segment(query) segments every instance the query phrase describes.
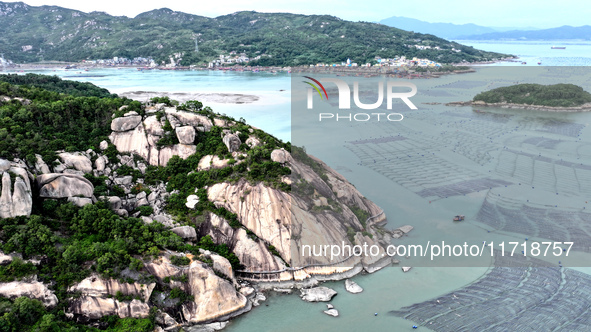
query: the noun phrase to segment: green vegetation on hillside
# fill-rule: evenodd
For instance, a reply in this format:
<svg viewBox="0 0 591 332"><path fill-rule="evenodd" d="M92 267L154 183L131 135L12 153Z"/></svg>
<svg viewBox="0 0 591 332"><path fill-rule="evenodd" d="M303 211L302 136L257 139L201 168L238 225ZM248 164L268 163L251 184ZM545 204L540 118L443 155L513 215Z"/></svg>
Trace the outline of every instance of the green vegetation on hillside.
<svg viewBox="0 0 591 332"><path fill-rule="evenodd" d="M251 61L251 65L306 65L321 62L340 62L350 58L353 62L364 63L373 61L375 56L386 58L401 56L425 58L444 63L467 62L496 59L507 55L482 51L430 35L410 32L374 23L345 21L329 15L301 15L282 13L239 12L214 18L210 18L162 9L143 13L134 18L116 17L101 13L86 13L59 7L37 7L0 2L0 11L10 11L10 15L3 16L3 22L0 26L0 48L8 59L17 62L34 62L44 60L77 61L88 59L109 59L115 57L152 57L160 63L175 53L183 53L181 65L201 64L233 51L244 53L251 59L261 56L259 60ZM434 48L420 50L413 45L430 46ZM198 42L199 53L195 53L195 41Z"/></svg>
<svg viewBox="0 0 591 332"><path fill-rule="evenodd" d="M0 75L0 82L3 82L18 86L22 86L29 89L33 87L61 94L65 94L78 97L118 98L117 96L110 93L107 89L101 88L95 85L87 83L61 79L57 76L40 75L38 74L29 73L24 75L12 74ZM39 96L33 94L29 98L35 98ZM23 91L20 93L34 93L30 91L27 92Z"/></svg>
<svg viewBox="0 0 591 332"><path fill-rule="evenodd" d="M551 85L529 84L520 84L512 86L503 87L480 93L473 98L473 101L482 101L488 103L508 103L545 106L554 107L568 107L579 106L587 103L591 103L591 94L580 87L572 84L557 84Z"/></svg>
<svg viewBox="0 0 591 332"><path fill-rule="evenodd" d="M24 76L14 75L0 75L0 158L12 159L16 157L24 159L31 163L35 161L35 154L40 154L48 164L56 159L55 150L84 151L98 147L98 144L110 134L111 115L122 106L127 105L129 110L141 111L142 107L141 103L124 98L114 97L105 90L88 83L64 81L56 77L30 74Z"/></svg>

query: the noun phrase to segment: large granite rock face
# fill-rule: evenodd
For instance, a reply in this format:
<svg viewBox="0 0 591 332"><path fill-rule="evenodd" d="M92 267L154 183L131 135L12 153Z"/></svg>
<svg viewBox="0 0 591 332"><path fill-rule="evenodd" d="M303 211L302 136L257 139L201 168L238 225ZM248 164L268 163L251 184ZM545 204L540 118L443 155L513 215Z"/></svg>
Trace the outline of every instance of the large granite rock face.
<svg viewBox="0 0 591 332"><path fill-rule="evenodd" d="M222 206L236 214L243 225L256 234L259 238L263 239L275 247L281 254L284 259L289 262L291 258L290 244L291 232L290 234L291 214L291 199L288 193L266 187L264 184L260 183L255 186L251 186L247 181L240 181L235 184L223 183L215 184L208 188L208 198L218 207Z"/></svg>
<svg viewBox="0 0 591 332"><path fill-rule="evenodd" d="M269 251L267 245L262 241L258 240L256 241L251 238L243 228L233 229L226 220L214 214L209 214L208 221L201 226L200 231L201 235L210 235L216 244L226 243L236 255L242 264L246 266L249 271L276 271L285 269L285 265L281 259L272 255Z"/></svg>
<svg viewBox="0 0 591 332"><path fill-rule="evenodd" d="M311 156L325 170L322 178L305 163L295 160L286 150L275 150L275 161L281 162L292 169L292 181L305 181L314 188L314 196L295 190L289 193L271 188L262 183L253 185L244 180L233 183L218 183L207 188L209 200L217 206L236 214L240 222L266 244L274 246L282 259L292 267L302 267L294 273L283 272L282 264L267 259L266 249L257 250L258 244L249 241L240 235L240 230L231 230L220 224L214 225L218 219L212 218L200 226L200 235L211 235L216 243L226 243L237 254L247 273L259 271L279 271L266 278L274 280L302 280L312 277L326 279L333 275L351 276L364 270L372 272L388 264L390 258L385 253L384 244L377 241L381 238L373 228L376 223L384 221L385 217L379 207L362 196L353 185L325 164ZM303 252L304 246L323 246L329 244L340 244L344 241L348 245L376 244L379 248L378 255L367 257L351 257L344 252L331 258L331 255L316 256ZM371 219L360 221L349 206L354 206L367 212ZM323 204L329 208L314 212L312 208L316 203ZM347 233L351 228L354 232L354 237ZM364 233L369 232L376 240ZM256 274L251 277L256 280Z"/></svg>
<svg viewBox="0 0 591 332"><path fill-rule="evenodd" d="M0 218L10 218L18 216L30 216L32 209L32 195L29 175L23 164L12 163L6 160L0 159L0 173L1 177L0 202ZM14 176L14 184L12 183L11 174Z"/></svg>
<svg viewBox="0 0 591 332"><path fill-rule="evenodd" d="M150 263L146 264L146 269L161 283L165 277L187 275L188 282L170 281L170 287L179 287L185 292L194 297L194 300L186 303L182 305L182 313L185 320L190 324L209 322L217 319L221 320L229 318L250 310L251 306L250 301L236 290L232 284L226 280L219 277L205 264L194 259L188 268L182 268L172 265L167 257L163 257L158 261L154 261Z"/></svg>
<svg viewBox="0 0 591 332"><path fill-rule="evenodd" d="M241 143L242 143L240 139L236 134L229 133L224 136L223 137L223 142L231 153L239 150Z"/></svg>
<svg viewBox="0 0 591 332"><path fill-rule="evenodd" d="M0 199L0 218L8 218L12 217L12 212L11 214L12 206L11 183L10 175L6 171L2 175L2 189Z"/></svg>
<svg viewBox="0 0 591 332"><path fill-rule="evenodd" d="M116 147L119 152L127 153L130 152L137 154L146 160L150 160L150 154L151 150L148 141L143 125L138 125L134 129L126 131L116 131L112 132L109 138Z"/></svg>
<svg viewBox="0 0 591 332"><path fill-rule="evenodd" d="M46 307L54 307L58 302L58 298L53 292L49 290L45 284L36 281L32 282L15 281L7 283L0 283L0 296L6 297L12 299L24 296L40 300Z"/></svg>
<svg viewBox="0 0 591 332"><path fill-rule="evenodd" d="M181 144L194 144L196 132L193 126L183 126L181 127L174 128L178 139Z"/></svg>
<svg viewBox="0 0 591 332"><path fill-rule="evenodd" d="M39 196L45 198L63 198L79 196L87 197L89 198L93 196L94 188L91 182L82 176L70 174L51 173L49 174L44 174L37 177L37 182L39 189Z"/></svg>

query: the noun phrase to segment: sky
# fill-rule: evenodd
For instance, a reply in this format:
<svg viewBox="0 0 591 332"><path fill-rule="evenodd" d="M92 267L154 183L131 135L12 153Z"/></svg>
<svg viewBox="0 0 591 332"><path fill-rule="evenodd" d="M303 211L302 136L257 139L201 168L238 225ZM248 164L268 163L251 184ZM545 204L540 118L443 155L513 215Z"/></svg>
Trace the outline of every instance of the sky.
<svg viewBox="0 0 591 332"><path fill-rule="evenodd" d="M405 0L377 0L371 1L337 0L306 0L288 1L266 0L226 0L218 1L196 0L153 0L131 1L111 0L91 1L69 0L23 0L31 6L53 5L80 10L85 12L100 11L113 15L133 17L142 12L165 7L177 11L209 17L214 17L244 10L253 10L261 12L286 12L302 14L328 14L352 21L363 21L376 22L392 16L402 16L432 22L440 22L460 24L471 23L494 27L525 27L548 28L566 25L580 26L590 24L588 12L591 12L591 3L587 0L563 0L559 1L537 0L496 0L492 1L442 0L423 0L419 1Z"/></svg>

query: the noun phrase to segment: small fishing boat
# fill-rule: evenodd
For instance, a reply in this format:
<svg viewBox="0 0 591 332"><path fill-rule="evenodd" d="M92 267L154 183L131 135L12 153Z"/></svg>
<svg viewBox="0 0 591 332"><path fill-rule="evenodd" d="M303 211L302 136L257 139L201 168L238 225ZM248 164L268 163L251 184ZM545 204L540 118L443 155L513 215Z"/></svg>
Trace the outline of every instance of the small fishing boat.
<svg viewBox="0 0 591 332"><path fill-rule="evenodd" d="M464 215L456 215L455 217L454 215L453 221L462 221L466 218L465 217Z"/></svg>

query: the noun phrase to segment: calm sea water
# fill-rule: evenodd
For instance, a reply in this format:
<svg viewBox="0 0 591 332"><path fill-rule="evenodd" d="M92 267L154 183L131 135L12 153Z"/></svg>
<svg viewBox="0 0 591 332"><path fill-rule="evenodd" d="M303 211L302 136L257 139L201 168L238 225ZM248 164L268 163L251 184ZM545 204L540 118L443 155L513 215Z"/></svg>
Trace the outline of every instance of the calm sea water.
<svg viewBox="0 0 591 332"><path fill-rule="evenodd" d="M544 66L591 66L591 42L587 41L530 41L526 42L522 41L467 41L459 40L460 43L479 49L507 54L511 54L519 56L519 60L527 62L527 66L537 66L539 61ZM515 63L507 62L495 64L498 65L516 65ZM552 46L567 47L564 49L551 49Z"/></svg>
<svg viewBox="0 0 591 332"><path fill-rule="evenodd" d="M228 325L226 331L360 331L388 331L411 330L412 322L385 314L389 311L430 299L469 284L484 274L489 268L415 268L408 273L402 273L398 267L391 267L371 275L361 275L353 279L365 289L363 293L353 295L345 291L343 281L326 283L340 294L331 301L340 312L340 317L334 318L321 313L327 308L324 303L305 303L296 295L279 295L269 294L267 301L249 313L235 319ZM248 104L209 104L214 110L236 117L244 117L250 123L267 131L284 140L291 140L290 96L291 84L289 75L285 74L194 71L155 71L139 72L134 69L98 69L80 74L65 70L39 72L76 80L92 82L113 92L142 91L242 93L260 96L260 101ZM341 154L326 152L331 148L321 144L317 147L306 145L309 152L330 156L325 161L340 171L367 197L386 209L391 227L411 224L417 227L406 241L415 241L442 231L437 225L441 218L448 218L452 210L460 210L465 202L461 199L448 201L444 200L426 206L424 199L410 195L401 188L393 196L390 189L382 186L386 178L369 168L358 164L356 155L342 148L337 149ZM549 66L582 66L591 64L591 43L515 42L482 42L464 41L463 43L485 50L516 54L530 65L537 66L537 61ZM477 235L485 232L471 222L461 226L446 226L446 232L452 238L461 239L465 234ZM551 45L566 46L566 50L550 50ZM517 65L514 63L502 63L496 65ZM466 216L476 212L467 211Z"/></svg>

